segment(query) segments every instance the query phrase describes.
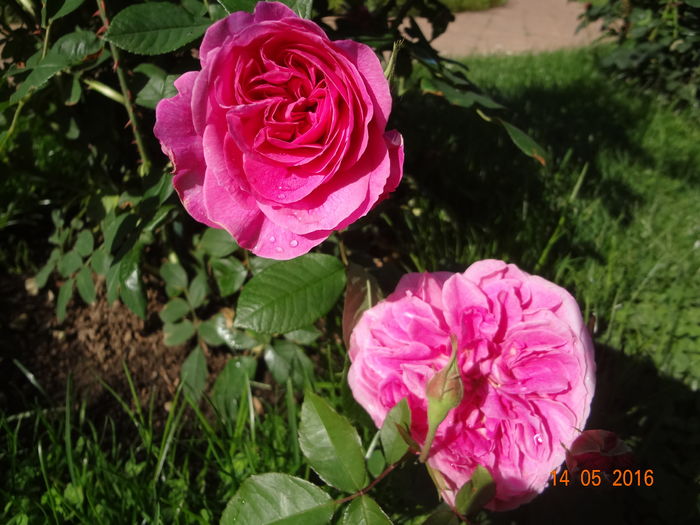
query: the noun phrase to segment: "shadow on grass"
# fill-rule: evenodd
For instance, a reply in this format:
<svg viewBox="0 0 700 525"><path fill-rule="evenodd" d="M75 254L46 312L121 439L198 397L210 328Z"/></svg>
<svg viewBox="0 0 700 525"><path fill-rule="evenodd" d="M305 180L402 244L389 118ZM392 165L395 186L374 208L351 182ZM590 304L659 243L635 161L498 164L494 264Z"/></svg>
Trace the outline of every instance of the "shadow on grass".
<svg viewBox="0 0 700 525"><path fill-rule="evenodd" d="M516 149L502 129L486 122L470 110L455 107L436 97L404 97L397 109L397 126L405 135L407 157L406 168L417 180L421 190L452 210L462 224L487 230L492 228L511 237L515 227L522 227L524 202L531 208L530 218L553 210L552 197L568 194L574 186L578 173L573 172L571 165L582 166L587 163L588 169L580 195L599 198L611 215L626 221L641 197L616 173L607 173L604 155L631 158L639 165L651 163L649 156L632 135L633 129L643 126L647 118L643 105L624 104L605 94L612 90L601 80L587 84L546 89L537 87L524 88L515 96L504 101L508 107L519 108L519 113L506 113L505 118L528 132L550 152L551 161L545 169Z"/></svg>

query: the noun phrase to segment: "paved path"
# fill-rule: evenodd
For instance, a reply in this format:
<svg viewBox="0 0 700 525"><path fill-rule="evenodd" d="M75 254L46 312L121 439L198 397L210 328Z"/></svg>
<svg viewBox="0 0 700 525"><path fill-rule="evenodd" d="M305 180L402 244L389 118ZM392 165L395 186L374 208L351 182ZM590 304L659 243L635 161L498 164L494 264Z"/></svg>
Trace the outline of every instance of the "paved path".
<svg viewBox="0 0 700 525"><path fill-rule="evenodd" d="M505 5L484 11L459 13L455 16L456 20L449 25L447 32L433 42L433 46L445 56L460 57L472 54L482 54L535 52L586 45L594 41L600 34L598 26L590 26L576 33L576 29L579 23L578 17L583 10L583 3L565 0L509 0ZM420 22L429 37L429 26Z"/></svg>

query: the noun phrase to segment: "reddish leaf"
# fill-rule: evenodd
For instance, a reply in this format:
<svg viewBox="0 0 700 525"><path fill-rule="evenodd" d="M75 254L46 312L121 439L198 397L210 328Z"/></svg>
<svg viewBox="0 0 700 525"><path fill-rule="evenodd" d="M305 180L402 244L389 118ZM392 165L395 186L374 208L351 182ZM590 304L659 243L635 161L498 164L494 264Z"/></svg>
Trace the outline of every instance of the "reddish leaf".
<svg viewBox="0 0 700 525"><path fill-rule="evenodd" d="M351 263L347 269L346 290L343 311L343 318L342 323L343 337L346 347L349 347L350 335L361 314L382 299L381 291L375 278L362 267Z"/></svg>

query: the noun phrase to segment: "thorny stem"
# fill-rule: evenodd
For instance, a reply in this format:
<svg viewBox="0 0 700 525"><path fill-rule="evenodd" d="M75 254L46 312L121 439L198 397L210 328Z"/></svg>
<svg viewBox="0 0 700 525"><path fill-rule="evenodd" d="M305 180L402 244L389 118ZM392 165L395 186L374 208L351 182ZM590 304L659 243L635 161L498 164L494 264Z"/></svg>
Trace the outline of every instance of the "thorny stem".
<svg viewBox="0 0 700 525"><path fill-rule="evenodd" d="M403 457L396 462L390 465L366 487L351 495L334 502L336 505L340 505L366 494L370 491L399 465L414 454L410 449L404 455Z"/></svg>
<svg viewBox="0 0 700 525"><path fill-rule="evenodd" d="M409 450L396 462L390 465L366 487L353 494L335 501L333 503L338 506L353 500L368 493L369 492L398 466L409 458L415 455L415 451L409 448ZM449 509L461 520L468 525L470 524L467 518L452 507Z"/></svg>
<svg viewBox="0 0 700 525"><path fill-rule="evenodd" d="M120 89L124 98L124 103L135 139L142 165L139 171L142 176L145 176L150 170L151 163L140 131L131 99L131 95L126 82L126 78L124 72L120 66L120 57L118 48L110 42L109 46L119 83ZM109 27L109 22L106 13L105 0L96 0L100 17L105 27Z"/></svg>

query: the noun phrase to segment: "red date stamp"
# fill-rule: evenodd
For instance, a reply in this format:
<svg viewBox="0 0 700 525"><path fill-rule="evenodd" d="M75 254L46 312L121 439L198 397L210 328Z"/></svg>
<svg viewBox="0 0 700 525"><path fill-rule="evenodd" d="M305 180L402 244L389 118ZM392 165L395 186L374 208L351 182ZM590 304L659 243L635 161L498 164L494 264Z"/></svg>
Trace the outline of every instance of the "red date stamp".
<svg viewBox="0 0 700 525"><path fill-rule="evenodd" d="M562 485L567 487L571 483L580 485L586 487L597 487L602 485L616 487L650 487L654 485L654 473L653 469L640 470L641 469L614 469L611 475L598 469L584 469L574 474L570 474L568 470L565 469L560 472L555 471L551 471L552 481L552 486Z"/></svg>

